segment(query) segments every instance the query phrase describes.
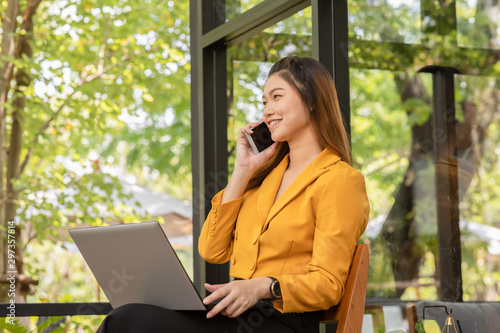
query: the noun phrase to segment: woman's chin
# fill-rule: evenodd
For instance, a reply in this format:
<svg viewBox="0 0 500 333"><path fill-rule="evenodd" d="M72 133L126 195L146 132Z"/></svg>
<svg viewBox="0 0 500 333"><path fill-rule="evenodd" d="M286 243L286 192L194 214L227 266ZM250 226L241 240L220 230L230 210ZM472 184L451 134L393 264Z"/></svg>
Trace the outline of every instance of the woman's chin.
<svg viewBox="0 0 500 333"><path fill-rule="evenodd" d="M275 142L282 142L287 141L285 140L279 135L271 133L271 139Z"/></svg>

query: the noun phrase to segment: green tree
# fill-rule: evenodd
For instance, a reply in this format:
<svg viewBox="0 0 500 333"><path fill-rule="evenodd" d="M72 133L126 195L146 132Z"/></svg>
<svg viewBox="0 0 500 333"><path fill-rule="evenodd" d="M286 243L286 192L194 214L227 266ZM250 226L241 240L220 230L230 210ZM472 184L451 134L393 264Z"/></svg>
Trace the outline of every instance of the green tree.
<svg viewBox="0 0 500 333"><path fill-rule="evenodd" d="M0 145L5 148L0 155L0 220L3 232L0 253L7 253L5 234L9 220L16 223L16 262L18 275L25 273L23 251L30 240L58 237L59 228L83 223L98 224L111 220L131 220L136 216L133 211L117 203L127 195L122 190L117 175L125 171L144 183L152 180L160 184L168 181L178 194L186 197L190 194L189 104L189 57L188 2L127 0L111 3L99 0L78 1L2 0L0 6L2 21L2 44L0 62ZM21 301L33 283L28 279L20 282L25 288L19 296ZM9 270L3 254L1 264L2 274Z"/></svg>
<svg viewBox="0 0 500 333"><path fill-rule="evenodd" d="M473 80L456 76L457 116L457 135L472 133L475 147L467 162L473 162L468 172L473 174L483 171L489 180L496 175L495 168L478 169L476 164L481 160L489 161L491 157L483 154L485 144L492 139L498 146L494 112L498 107L498 96L491 92L491 87L498 89L498 68L500 57L495 29L498 25L489 14L498 10L498 4L480 0L474 8L468 8L471 2L462 1L443 3L432 1L413 2L413 8L406 4L387 1L365 2L349 1L351 46L349 50L351 67L391 70L382 75L396 83L377 81L379 71L355 70L357 76L364 78L363 82L356 82L357 78L353 74L351 84L354 133L353 140L354 156L364 174L368 176L369 191L374 199L372 205L374 216L388 212L382 232L383 238L372 239L376 255L372 263L372 279L387 282L395 281L386 293L402 296L409 284L421 277L427 252L433 252L433 258L437 258L435 202L433 198L434 146L425 147L425 141L433 138L433 126L431 120L431 81L422 74L415 74L419 69L427 65L455 67L463 73L476 75L480 73L493 76L492 80L479 79L483 83L470 85ZM461 217L475 215L476 221L487 221L483 205L473 205L467 197L461 204ZM492 192L480 191L481 195L471 188L466 195L489 206L484 199L496 201L496 196ZM463 252L472 251L475 243L467 240L468 235L464 232ZM463 268L471 265L470 256L465 255ZM393 121L406 125L402 127L393 124L391 128L385 125ZM432 274L436 280L440 273L436 268ZM472 184L485 184L476 177ZM398 94L389 98L390 90ZM470 115L478 113L476 122ZM470 46L491 48L487 49L475 49ZM470 214L478 210L484 215ZM377 198L391 198L383 201ZM467 141L463 137L457 141Z"/></svg>

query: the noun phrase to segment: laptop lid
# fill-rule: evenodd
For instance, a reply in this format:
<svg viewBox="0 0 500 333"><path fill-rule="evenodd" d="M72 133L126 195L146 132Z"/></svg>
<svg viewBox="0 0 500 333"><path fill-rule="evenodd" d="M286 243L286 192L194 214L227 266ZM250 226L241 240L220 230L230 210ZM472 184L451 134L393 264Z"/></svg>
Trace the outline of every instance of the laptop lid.
<svg viewBox="0 0 500 333"><path fill-rule="evenodd" d="M70 234L113 308L130 303L139 303L155 305L173 310L207 310L205 306L158 222L154 221L140 223L73 229L68 230Z"/></svg>

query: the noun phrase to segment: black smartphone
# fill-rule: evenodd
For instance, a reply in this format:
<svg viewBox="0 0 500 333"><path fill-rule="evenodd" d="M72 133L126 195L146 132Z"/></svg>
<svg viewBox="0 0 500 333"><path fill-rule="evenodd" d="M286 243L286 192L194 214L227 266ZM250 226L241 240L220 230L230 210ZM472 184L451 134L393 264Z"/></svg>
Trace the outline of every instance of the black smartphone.
<svg viewBox="0 0 500 333"><path fill-rule="evenodd" d="M275 142L272 139L271 134L265 122L261 121L257 127L251 128L253 132L252 134L245 133L247 140L251 146L254 154L258 154L267 148Z"/></svg>

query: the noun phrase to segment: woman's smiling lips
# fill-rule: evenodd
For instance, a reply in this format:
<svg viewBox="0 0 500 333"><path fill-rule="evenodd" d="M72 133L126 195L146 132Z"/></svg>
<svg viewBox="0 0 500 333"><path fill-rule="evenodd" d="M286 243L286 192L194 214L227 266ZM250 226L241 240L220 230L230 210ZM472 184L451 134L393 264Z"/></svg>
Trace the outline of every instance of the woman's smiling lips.
<svg viewBox="0 0 500 333"><path fill-rule="evenodd" d="M267 122L267 124L269 129L270 129L276 126L281 120L282 119L273 119Z"/></svg>

